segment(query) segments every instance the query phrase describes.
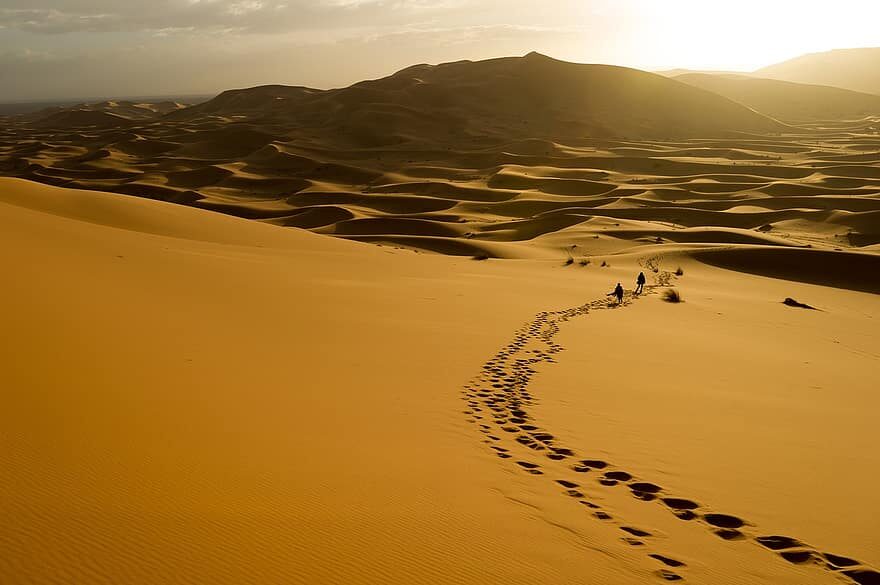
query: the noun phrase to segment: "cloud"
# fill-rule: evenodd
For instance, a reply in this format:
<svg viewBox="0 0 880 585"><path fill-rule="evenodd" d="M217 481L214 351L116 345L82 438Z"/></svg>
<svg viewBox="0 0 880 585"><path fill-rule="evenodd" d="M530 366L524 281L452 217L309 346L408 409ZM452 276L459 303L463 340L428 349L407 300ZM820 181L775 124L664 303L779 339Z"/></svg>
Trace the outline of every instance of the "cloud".
<svg viewBox="0 0 880 585"><path fill-rule="evenodd" d="M231 28L250 33L288 33L301 30L346 28L356 26L386 26L406 23L416 15L438 14L452 10L474 0L159 0L152 2L111 2L104 0L4 0L4 7L0 9L0 28L43 34L57 34L81 32L144 32L174 30L213 31Z"/></svg>
<svg viewBox="0 0 880 585"><path fill-rule="evenodd" d="M83 14L68 13L52 8L37 8L9 9L0 9L0 27L38 33L59 33L77 31L94 31L107 30L114 26L115 15L107 13Z"/></svg>
<svg viewBox="0 0 880 585"><path fill-rule="evenodd" d="M235 16L240 16L266 8L264 2L257 0L242 0L240 1L232 2L226 9L228 14Z"/></svg>
<svg viewBox="0 0 880 585"><path fill-rule="evenodd" d="M14 79L17 83L0 85L0 99L46 98L95 95L112 96L207 92L267 83L337 87L364 79L386 75L417 62L432 63L523 54L533 49L564 58L575 58L583 49L584 5L613 0L553 0L556 10L547 10L534 0L156 0L149 3L126 0L0 0L0 47L16 47L14 52L0 50L0 79ZM598 23L587 37L594 43L603 43Z"/></svg>

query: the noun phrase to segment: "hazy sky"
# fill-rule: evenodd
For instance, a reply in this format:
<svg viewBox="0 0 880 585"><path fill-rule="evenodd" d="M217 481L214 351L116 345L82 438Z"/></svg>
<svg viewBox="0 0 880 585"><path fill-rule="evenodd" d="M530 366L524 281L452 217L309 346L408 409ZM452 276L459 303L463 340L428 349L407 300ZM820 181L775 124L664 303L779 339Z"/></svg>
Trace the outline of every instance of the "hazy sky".
<svg viewBox="0 0 880 585"><path fill-rule="evenodd" d="M525 54L533 50L571 61L611 63L647 69L688 68L750 70L805 53L832 49L880 45L880 0L410 0L0 0L0 101L84 97L212 93L228 88L277 83L327 88L346 85L362 79L384 76L411 64Z"/></svg>

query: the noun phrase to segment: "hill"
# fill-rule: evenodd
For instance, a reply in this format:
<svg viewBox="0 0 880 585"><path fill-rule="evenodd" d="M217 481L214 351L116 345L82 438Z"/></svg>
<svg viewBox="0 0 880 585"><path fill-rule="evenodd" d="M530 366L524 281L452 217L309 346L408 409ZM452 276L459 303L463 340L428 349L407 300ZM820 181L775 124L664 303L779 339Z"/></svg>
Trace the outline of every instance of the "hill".
<svg viewBox="0 0 880 585"><path fill-rule="evenodd" d="M68 106L63 105L46 108L35 112L20 114L19 119L37 126L55 128L94 127L104 128L123 127L132 122L149 121L178 110L184 109L186 105L170 100L155 102L143 102L106 100L94 103L84 103Z"/></svg>
<svg viewBox="0 0 880 585"><path fill-rule="evenodd" d="M880 115L880 96L831 87L735 75L716 75L693 73L674 77L679 81L719 94L769 116L788 122L858 119L870 115Z"/></svg>
<svg viewBox="0 0 880 585"><path fill-rule="evenodd" d="M874 48L844 49L804 55L787 61L760 69L753 74L759 77L812 84L833 86L867 93L880 94L880 47Z"/></svg>
<svg viewBox="0 0 880 585"><path fill-rule="evenodd" d="M660 76L624 67L567 63L532 52L529 56L409 67L386 78L358 83L346 88L324 91L298 87L266 86L226 92L203 104L170 114L169 119L190 121L207 116L264 123L301 131L318 139L341 139L358 146L384 146L418 141L423 144L457 142L506 141L526 138L563 139L594 137L658 138L727 136L738 133L779 131L785 126L723 97Z"/></svg>
<svg viewBox="0 0 880 585"><path fill-rule="evenodd" d="M64 108L40 117L33 121L33 125L37 127L54 128L77 128L82 127L111 128L128 126L131 120L113 113L99 110L71 109Z"/></svg>

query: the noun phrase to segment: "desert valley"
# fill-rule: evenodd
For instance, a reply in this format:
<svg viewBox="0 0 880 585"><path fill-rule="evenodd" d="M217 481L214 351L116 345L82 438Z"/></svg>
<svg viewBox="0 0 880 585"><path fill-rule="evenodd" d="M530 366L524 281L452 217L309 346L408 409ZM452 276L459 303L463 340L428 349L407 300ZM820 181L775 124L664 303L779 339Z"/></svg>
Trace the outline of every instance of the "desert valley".
<svg viewBox="0 0 880 585"><path fill-rule="evenodd" d="M0 487L0 583L535 583L636 584L670 581L712 584L880 584L880 453L875 419L880 405L880 83L864 71L880 71L877 48L795 60L752 73L644 70L561 61L541 54L415 66L334 90L270 84L226 91L199 103L105 101L24 112L0 118L0 207L6 336ZM851 84L842 75L846 59L859 61ZM638 273L648 276L644 294L632 293ZM619 304L608 295L619 281L627 292Z"/></svg>

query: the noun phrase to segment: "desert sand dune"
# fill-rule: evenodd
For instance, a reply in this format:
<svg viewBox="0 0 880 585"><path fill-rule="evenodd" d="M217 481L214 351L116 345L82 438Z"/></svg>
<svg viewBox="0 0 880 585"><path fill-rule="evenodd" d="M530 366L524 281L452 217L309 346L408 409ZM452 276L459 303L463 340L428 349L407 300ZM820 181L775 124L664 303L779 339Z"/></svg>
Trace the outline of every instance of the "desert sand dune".
<svg viewBox="0 0 880 585"><path fill-rule="evenodd" d="M2 541L6 552L0 562L2 581L304 583L327 582L527 582L545 578L569 580L585 573L624 583L640 582L629 570L648 576L653 569L617 543L612 558L586 547L586 540L553 526L564 516L553 501L545 519L520 515L521 505L494 492L494 486L526 485L471 448L475 438L460 418L458 396L444 391L450 377L463 379L521 317L520 294L512 294L508 311L484 313L485 277L464 277L458 286L472 307L443 301L452 315L464 310L467 320L485 313L489 331L479 326L464 344L474 346L436 374L437 309L430 274L446 274L455 264L468 273L471 261L416 257L170 205L3 180L4 263L25 281L52 284L50 288L5 287L3 301L19 307L6 333L17 337L16 351L3 363L15 392L3 408ZM340 352L363 364L348 383L318 366L328 352ZM405 308L396 297L412 286L410 311L421 312L428 321L412 330L379 317ZM324 280L344 312L331 319L311 306ZM371 314L379 318L365 349L358 324L346 343L335 332ZM377 375L391 355L412 364L397 382ZM488 267L494 283L521 282L518 268ZM403 427L396 421L403 413L423 409L425 398L436 403ZM489 509L507 527L504 538L484 522ZM451 450L465 456L444 462L430 455ZM220 315L229 303L243 308L233 317ZM333 410L332 429L315 416ZM562 302L572 295L561 290L549 295ZM520 534L520 546L505 542L508 534ZM337 284L344 264L349 285ZM410 542L416 532L424 532L421 545ZM532 286L546 294L546 284L537 279ZM337 504L328 494L348 492ZM464 332L450 326L450 341ZM48 338L36 332L44 327L54 330ZM351 388L336 396L326 388Z"/></svg>
<svg viewBox="0 0 880 585"><path fill-rule="evenodd" d="M287 200L293 207L306 206L332 205L336 204L367 208L383 213L394 215L405 215L446 210L461 204L459 200L425 196L407 195L374 194L327 192L313 191L312 190L291 195Z"/></svg>
<svg viewBox="0 0 880 585"><path fill-rule="evenodd" d="M294 214L271 218L270 222L279 225L307 229L311 229L334 225L339 222L351 219L355 217L354 213L348 209L341 207L326 205L311 207L304 207L297 209ZM217 211L224 211L221 207Z"/></svg>
<svg viewBox="0 0 880 585"><path fill-rule="evenodd" d="M733 270L741 270L746 266L748 272L788 280L794 280L827 286L880 294L880 259L874 254L847 253L823 250L804 250L751 248L731 250L699 252L696 257L702 261Z"/></svg>
<svg viewBox="0 0 880 585"><path fill-rule="evenodd" d="M880 53L880 48L861 48L859 49L840 49L827 52L804 55L788 61L765 67L754 72L755 76L801 83L832 86L862 92L880 95L880 74L877 70L876 64Z"/></svg>
<svg viewBox="0 0 880 585"><path fill-rule="evenodd" d="M105 128L116 128L128 126L131 121L117 114L101 111L79 110L65 110L47 116L34 122L34 125L49 128L82 127Z"/></svg>
<svg viewBox="0 0 880 585"><path fill-rule="evenodd" d="M797 83L746 76L729 75L686 74L674 79L719 94L780 120L794 124L818 120L860 120L870 116L880 115L880 95L856 92L835 87Z"/></svg>
<svg viewBox="0 0 880 585"><path fill-rule="evenodd" d="M154 120L169 113L186 108L185 104L169 101L151 103L149 102L139 103L128 101L106 101L95 103L85 103L69 106L58 106L24 114L18 117L37 126L52 128L81 128L85 127L102 128L125 128L130 122Z"/></svg>
<svg viewBox="0 0 880 585"><path fill-rule="evenodd" d="M827 435L857 433L877 404L864 376L842 386L809 390L835 409L799 409L778 433L811 424L822 449L763 431L738 436L739 453L753 453L771 439L780 455L778 475L764 470L760 482L717 481L718 468L697 448L674 458L655 451L676 448L678 433L649 425L659 412L701 420L682 429L716 428L768 399L725 378L712 384L710 397L666 394L675 405L627 402L627 421L645 421L653 451L640 448L637 431L620 437L603 389L613 375L645 375L654 362L620 366L616 344L595 343L652 321L658 332L688 322L689 339L703 340L728 311L798 339L798 351L807 357L827 350L826 329L809 328L809 319L835 320L846 341L833 349L854 373L877 360L867 315L877 315L875 295L751 276L707 266L730 251L729 262L778 267L773 248L732 246L694 254L688 246L654 246L608 257L613 266L566 266L536 249L533 260L501 262L392 250L161 202L0 178L4 265L19 278L0 292L8 313L6 334L17 342L3 359L10 389L0 417L6 437L0 479L1 542L0 575L4 581L284 583L640 583L678 579L707 584L771 584L875 583L876 539L867 510L873 509L874 450L840 451L852 442L824 440ZM811 275L835 275L834 265L877 274L877 255L782 249L782 253L813 254ZM609 281L629 277L640 268L652 276L648 295L615 308L603 297ZM840 478L833 494L819 493L831 484L791 486L791 474L803 459ZM423 248L484 244L504 256L508 244L426 236L400 236L432 241ZM681 306L660 302L661 286L679 286L691 294ZM731 367L717 352L687 377ZM749 396L720 412L703 405L735 392ZM569 419L584 408L603 414L585 428ZM821 311L785 307L781 295L795 295ZM825 498L836 498L835 514L815 512ZM732 451L705 437L691 444ZM819 368L812 375L824 386L831 371ZM761 366L772 372L774 351L767 351ZM674 343L656 359L673 360ZM730 344L750 332L738 325ZM666 272L681 262L684 277ZM847 466L824 465L845 456Z"/></svg>
<svg viewBox="0 0 880 585"><path fill-rule="evenodd" d="M0 456L0 582L301 583L643 583L678 580L709 585L877 584L877 452L872 446L880 260L880 136L876 120L815 119L794 127L719 95L659 76L617 67L569 64L535 54L526 57L411 67L388 77L329 91L279 85L233 90L195 107L112 103L35 118L7 118L0 131L0 236L10 282L0 292L7 314L7 401L0 413L5 439ZM618 280L628 288L639 270L649 274L648 294L612 306L605 295ZM662 302L674 287L685 302Z"/></svg>
<svg viewBox="0 0 880 585"><path fill-rule="evenodd" d="M282 137L275 126L262 131L260 124L177 122L133 128L133 132L79 135L63 141L25 123L6 129L5 136L29 136L30 141L9 141L3 152L5 172L56 185L102 190L190 204L243 217L308 228L345 237L377 237L386 225L387 243L476 256L474 239L519 242L558 255L559 243L567 237L574 243L597 235L590 218L639 223L638 234L620 232L617 250L658 239L696 244L743 243L855 248L877 243L873 217L843 225L829 216L828 211L876 212L880 144L874 135L838 129L758 138L635 142L582 138L569 144L536 139L501 142L495 147L436 149L369 148L341 150L303 146L303 142ZM211 105L213 114L225 107L241 108L247 89ZM594 251L607 254L615 230L608 224ZM531 257L533 250L504 247L505 256ZM499 68L499 63L456 64L455 72L464 67ZM423 216L412 222L412 215L440 212L458 219ZM502 60L502 70L534 63ZM297 99L318 99L316 92L296 92ZM469 239L473 242L449 245L447 238ZM677 238L669 229L694 229ZM562 229L560 238L547 238ZM256 89L256 103L264 98ZM726 238L718 230L732 230ZM741 230L756 230L748 237Z"/></svg>

